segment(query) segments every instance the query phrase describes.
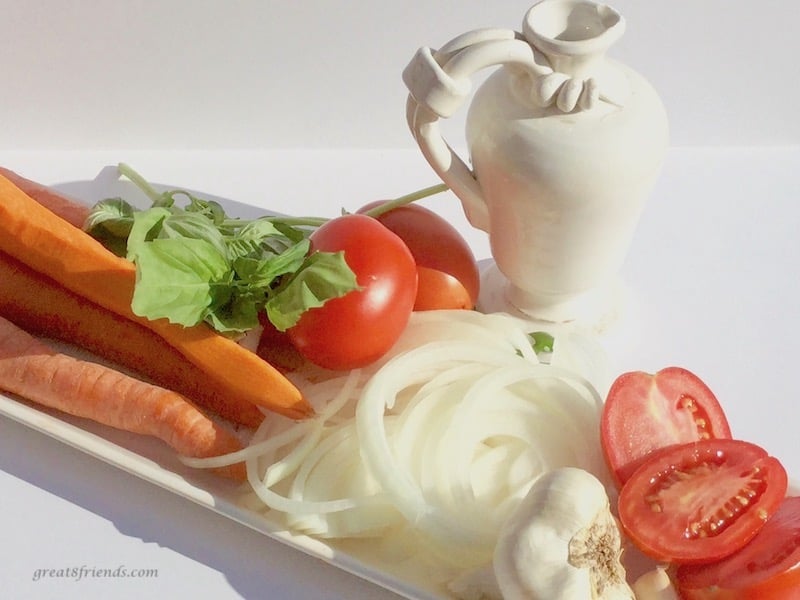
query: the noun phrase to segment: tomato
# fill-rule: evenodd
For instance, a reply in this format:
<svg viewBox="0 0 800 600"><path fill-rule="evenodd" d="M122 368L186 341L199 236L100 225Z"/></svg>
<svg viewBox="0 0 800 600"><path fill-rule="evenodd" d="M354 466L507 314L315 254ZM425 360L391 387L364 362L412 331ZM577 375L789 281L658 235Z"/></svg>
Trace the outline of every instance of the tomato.
<svg viewBox="0 0 800 600"><path fill-rule="evenodd" d="M645 457L653 451L672 444L685 443L708 438L731 438L728 422L720 405L713 393L698 377L683 368L670 367L661 370L654 375L639 371L625 373L616 379L610 389L604 407L601 422L601 443L606 461L618 486L622 485Z"/></svg>
<svg viewBox="0 0 800 600"><path fill-rule="evenodd" d="M767 520L778 508L787 491L787 475L779 461L754 444L733 439L707 439L686 444L678 444L654 453L644 461L623 486L618 499L619 517L623 528L633 543L645 554L656 560L686 564L706 563L716 561L737 551L755 536Z"/></svg>
<svg viewBox="0 0 800 600"><path fill-rule="evenodd" d="M450 275L460 282L471 300L469 308L473 308L478 299L480 284L480 274L474 255L470 247L455 227L435 212L417 204L409 204L395 208L376 217L382 224L400 237L408 246L418 266L443 272ZM445 301L452 296L453 285L442 286L442 280L422 277L420 284L420 293L432 298L439 291L441 296L437 307L461 308L457 305L449 305ZM377 201L360 208L358 212L362 213L381 204L385 201ZM456 296L460 297L464 293L459 290Z"/></svg>
<svg viewBox="0 0 800 600"><path fill-rule="evenodd" d="M322 367L338 370L352 369L367 365L386 353L398 338L407 324L414 305L417 289L417 270L413 257L403 241L377 221L364 215L346 215L327 222L313 232L310 238L312 251L344 251L344 259L355 274L359 289L326 302L323 306L306 311L295 325L287 330L290 340L305 358Z"/></svg>
<svg viewBox="0 0 800 600"><path fill-rule="evenodd" d="M718 562L707 565L679 567L676 574L677 585L683 597L689 600L783 600L800 599L800 497L792 497L784 500L776 512L753 539L738 552Z"/></svg>
<svg viewBox="0 0 800 600"><path fill-rule="evenodd" d="M474 302L465 288L458 279L451 275L442 271L425 267L417 266L419 284L414 306L414 311L420 311L440 309L474 309Z"/></svg>

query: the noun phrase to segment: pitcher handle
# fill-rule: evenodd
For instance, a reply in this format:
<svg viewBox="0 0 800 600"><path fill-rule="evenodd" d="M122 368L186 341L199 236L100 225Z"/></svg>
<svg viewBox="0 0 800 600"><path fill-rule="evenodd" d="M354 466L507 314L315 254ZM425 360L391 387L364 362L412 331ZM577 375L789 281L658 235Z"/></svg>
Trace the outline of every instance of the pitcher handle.
<svg viewBox="0 0 800 600"><path fill-rule="evenodd" d="M520 33L503 29L480 29L456 37L436 52L425 46L419 49L403 72L403 80L409 90L406 111L408 125L425 158L439 176L461 200L466 216L472 225L487 232L489 227L488 210L480 185L473 172L443 138L438 123L439 119L451 117L460 107L471 92L470 76L484 68L501 65L516 65L542 78L553 73L544 56L526 42Z"/></svg>

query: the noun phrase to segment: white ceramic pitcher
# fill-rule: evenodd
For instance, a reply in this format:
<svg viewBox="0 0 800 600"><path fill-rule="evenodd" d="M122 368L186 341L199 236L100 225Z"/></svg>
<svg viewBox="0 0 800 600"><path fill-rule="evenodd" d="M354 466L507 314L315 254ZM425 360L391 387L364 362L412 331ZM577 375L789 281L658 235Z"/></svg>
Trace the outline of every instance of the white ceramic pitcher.
<svg viewBox="0 0 800 600"><path fill-rule="evenodd" d="M407 108L408 123L426 159L461 201L470 223L488 233L493 258L505 282L505 298L514 307L534 318L564 322L597 312L625 258L645 200L660 169L668 142L668 124L664 108L654 89L635 71L604 56L608 48L624 33L624 17L608 6L586 0L545 0L533 6L524 17L522 32L498 29L476 30L457 37L436 51L421 47L402 74L410 93ZM467 116L466 138L473 167L469 168L441 136L438 120L452 116L471 94L471 76L481 69L500 66L475 93Z"/></svg>

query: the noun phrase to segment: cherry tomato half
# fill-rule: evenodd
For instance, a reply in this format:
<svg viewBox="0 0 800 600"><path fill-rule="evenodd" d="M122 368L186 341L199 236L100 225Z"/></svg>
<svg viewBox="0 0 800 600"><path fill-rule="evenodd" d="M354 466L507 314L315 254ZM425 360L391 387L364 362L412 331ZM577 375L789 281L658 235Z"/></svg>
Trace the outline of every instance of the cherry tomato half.
<svg viewBox="0 0 800 600"><path fill-rule="evenodd" d="M376 220L366 216L353 214L342 216L327 222L311 234L311 251L344 251L344 259L355 274L360 289L326 302L323 306L306 311L295 325L287 330L290 340L304 357L317 365L330 369L341 370L357 368L371 363L387 352L403 331L412 311L417 291L417 270L413 257L403 241Z"/></svg>
<svg viewBox="0 0 800 600"><path fill-rule="evenodd" d="M698 566L680 566L675 577L682 597L691 600L800 600L800 497L792 497L784 500L776 512L753 539L738 552L716 563Z"/></svg>
<svg viewBox="0 0 800 600"><path fill-rule="evenodd" d="M781 504L787 489L787 475L779 461L754 444L733 439L707 439L686 444L678 444L654 453L640 465L621 489L618 501L620 523L632 542L646 555L656 560L685 564L709 563L730 555L740 549L755 536Z"/></svg>
<svg viewBox="0 0 800 600"><path fill-rule="evenodd" d="M616 379L610 389L604 407L601 422L601 440L604 456L618 486L622 485L647 455L663 447L710 438L731 438L731 432L722 408L713 393L697 376L683 368L669 367L659 371L655 375L639 371L625 373Z"/></svg>
<svg viewBox="0 0 800 600"><path fill-rule="evenodd" d="M418 266L449 274L461 283L471 300L469 308L473 308L478 299L480 284L480 275L474 255L469 245L456 228L435 212L417 204L409 204L395 208L376 217L382 224L401 238L409 248ZM420 292L426 294L430 300L438 290L442 294L436 308L462 308L457 305L448 305L447 301L452 295L453 285L441 286L441 280L427 278L420 281ZM376 201L361 207L358 212L363 213L370 209L385 203L385 201ZM433 284L430 288L425 286Z"/></svg>

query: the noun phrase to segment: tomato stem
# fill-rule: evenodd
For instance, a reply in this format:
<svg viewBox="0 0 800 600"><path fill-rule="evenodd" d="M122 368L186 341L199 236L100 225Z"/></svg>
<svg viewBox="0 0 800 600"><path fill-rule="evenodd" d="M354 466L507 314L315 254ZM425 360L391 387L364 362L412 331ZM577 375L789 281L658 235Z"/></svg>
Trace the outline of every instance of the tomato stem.
<svg viewBox="0 0 800 600"><path fill-rule="evenodd" d="M447 185L442 183L427 187L383 203L368 210L363 214L376 218L381 215L394 209L414 202L420 199L444 192L449 189Z"/></svg>

